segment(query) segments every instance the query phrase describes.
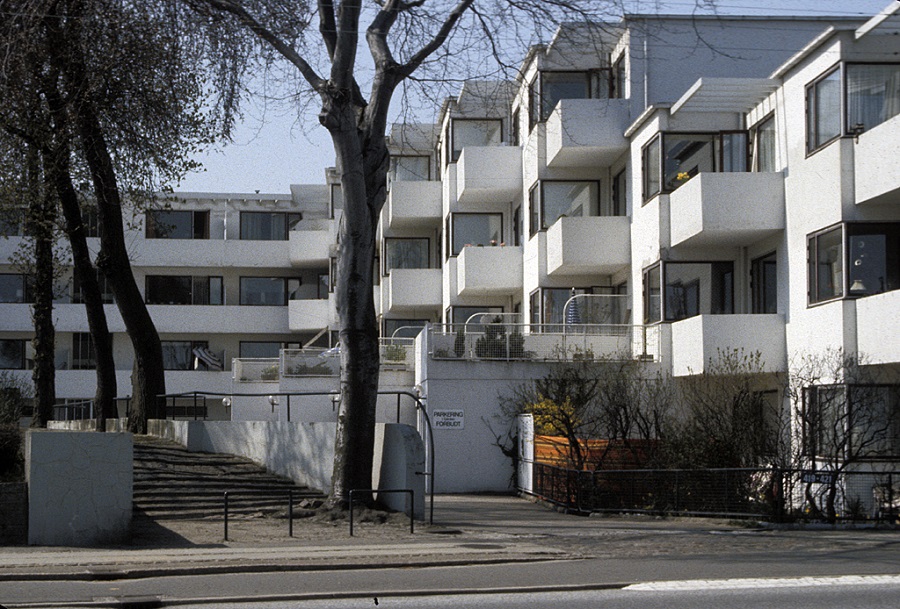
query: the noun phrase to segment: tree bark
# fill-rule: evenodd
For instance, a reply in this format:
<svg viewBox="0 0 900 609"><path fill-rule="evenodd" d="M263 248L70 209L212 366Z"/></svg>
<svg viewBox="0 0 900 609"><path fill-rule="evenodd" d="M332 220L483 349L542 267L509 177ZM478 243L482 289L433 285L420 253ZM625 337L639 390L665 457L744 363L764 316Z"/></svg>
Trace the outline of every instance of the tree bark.
<svg viewBox="0 0 900 609"><path fill-rule="evenodd" d="M32 375L35 390L33 415L31 426L44 428L52 417L56 399L55 388L55 330L53 322L54 263L53 256L53 242L56 211L55 203L47 190L47 186L39 177L39 157L35 151L30 151L27 170L31 176L32 201L28 209L28 232L34 239L35 257L34 261L35 269L33 285L34 299L32 313L35 335L33 340L34 356L34 367Z"/></svg>

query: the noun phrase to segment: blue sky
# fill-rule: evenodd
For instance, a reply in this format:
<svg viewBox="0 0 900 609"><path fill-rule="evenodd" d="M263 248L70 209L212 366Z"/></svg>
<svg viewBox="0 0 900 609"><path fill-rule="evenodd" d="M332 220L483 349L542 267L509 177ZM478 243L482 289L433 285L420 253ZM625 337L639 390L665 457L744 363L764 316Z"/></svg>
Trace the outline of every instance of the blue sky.
<svg viewBox="0 0 900 609"><path fill-rule="evenodd" d="M333 150L327 132L318 125L315 115L309 113L299 120L297 110L284 106L249 102L244 105L244 119L235 132L233 142L198 157L205 169L187 176L176 189L183 192L288 193L290 184L324 183L324 168L333 164ZM878 13L890 3L886 0L717 0L715 4L720 14L746 15L811 15L870 16ZM697 6L693 0L661 1L663 13L692 13Z"/></svg>

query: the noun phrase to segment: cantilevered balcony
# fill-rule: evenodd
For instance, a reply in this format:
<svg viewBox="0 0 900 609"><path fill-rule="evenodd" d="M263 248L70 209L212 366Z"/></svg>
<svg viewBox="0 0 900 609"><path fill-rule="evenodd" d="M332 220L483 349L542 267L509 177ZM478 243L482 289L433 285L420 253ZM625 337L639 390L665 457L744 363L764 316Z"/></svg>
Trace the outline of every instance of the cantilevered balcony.
<svg viewBox="0 0 900 609"><path fill-rule="evenodd" d="M784 229L784 178L782 173L706 172L695 176L672 193L669 198L671 214L671 246L685 245L692 246L718 245L745 246Z"/></svg>
<svg viewBox="0 0 900 609"><path fill-rule="evenodd" d="M521 247L499 246L492 247L468 246L462 249L457 259L457 290L459 296L496 295L507 295L521 291L523 284L523 260Z"/></svg>
<svg viewBox="0 0 900 609"><path fill-rule="evenodd" d="M786 353L785 324L783 316L775 314L730 314L726 315L698 315L671 324L671 349L672 373L676 376L685 376L707 372L711 360L716 360L720 353L741 349L746 356L759 352L763 372L783 372L786 368Z"/></svg>
<svg viewBox="0 0 900 609"><path fill-rule="evenodd" d="M314 300L293 300L289 302L288 311L288 320L289 330L293 332L304 331L315 331L320 330L332 324L334 315L333 305L330 299L318 299Z"/></svg>
<svg viewBox="0 0 900 609"><path fill-rule="evenodd" d="M457 163L457 200L461 208L471 208L481 203L504 203L512 200L522 191L522 148L510 146L492 146L488 147L464 147Z"/></svg>
<svg viewBox="0 0 900 609"><path fill-rule="evenodd" d="M141 266L166 267L267 267L288 265L290 250L288 241L197 239L190 240L180 239L137 239L129 247L132 263Z"/></svg>
<svg viewBox="0 0 900 609"><path fill-rule="evenodd" d="M630 230L628 217L561 217L547 230L546 237L547 259L547 273L552 277L571 275L598 274L611 274L630 263Z"/></svg>
<svg viewBox="0 0 900 609"><path fill-rule="evenodd" d="M288 317L287 308L283 306L195 305L147 305L159 333L201 334L238 333L288 333Z"/></svg>
<svg viewBox="0 0 900 609"><path fill-rule="evenodd" d="M440 181L426 181L393 181L388 196L386 207L386 222L388 227L392 229L402 229L439 226L441 222L442 210L442 186Z"/></svg>
<svg viewBox="0 0 900 609"><path fill-rule="evenodd" d="M546 143L548 166L554 168L608 166L628 149L628 140L623 136L630 122L628 99L563 99L558 104L546 121Z"/></svg>
<svg viewBox="0 0 900 609"><path fill-rule="evenodd" d="M855 301L857 321L857 352L870 364L895 364L900 363L900 341L896 340L896 336L891 336L900 325L900 290L891 291L862 298Z"/></svg>
<svg viewBox="0 0 900 609"><path fill-rule="evenodd" d="M900 114L891 119L859 135L854 146L855 200L856 204L879 204L900 201L900 170L898 170L898 159L900 159Z"/></svg>
<svg viewBox="0 0 900 609"><path fill-rule="evenodd" d="M293 230L289 232L290 255L291 264L296 267L311 266L327 266L329 262L330 251L335 242L334 220L318 220L307 228L300 230Z"/></svg>
<svg viewBox="0 0 900 609"><path fill-rule="evenodd" d="M386 296L386 312L397 314L403 314L427 308L440 309L442 304L442 269L409 269L395 268L390 271L390 275L383 279L384 288Z"/></svg>

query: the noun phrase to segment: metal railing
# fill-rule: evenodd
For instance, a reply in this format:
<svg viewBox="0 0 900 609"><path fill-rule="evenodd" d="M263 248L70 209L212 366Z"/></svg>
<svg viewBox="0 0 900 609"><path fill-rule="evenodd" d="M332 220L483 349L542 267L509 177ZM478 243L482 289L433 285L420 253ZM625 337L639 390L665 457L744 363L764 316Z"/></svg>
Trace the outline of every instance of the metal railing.
<svg viewBox="0 0 900 609"><path fill-rule="evenodd" d="M845 471L837 473L774 469L624 470L580 471L534 462L531 494L575 512L616 512L758 518L776 520L808 520L822 518L809 504L810 496L821 506L830 488L835 490L835 518L842 521L873 521L894 523L900 516L900 471L872 472Z"/></svg>
<svg viewBox="0 0 900 609"><path fill-rule="evenodd" d="M294 489L286 489L273 487L266 489L242 490L223 491L223 537L224 541L229 541L229 523L231 510L234 506L235 501L240 497L257 499L262 498L276 498L285 497L287 501L287 506L288 536L293 538L294 500Z"/></svg>
<svg viewBox="0 0 900 609"><path fill-rule="evenodd" d="M525 361L587 361L637 359L651 361L659 359L659 326L637 326L625 324L523 324L499 322L473 325L455 324L430 326L428 330L429 355L434 359Z"/></svg>

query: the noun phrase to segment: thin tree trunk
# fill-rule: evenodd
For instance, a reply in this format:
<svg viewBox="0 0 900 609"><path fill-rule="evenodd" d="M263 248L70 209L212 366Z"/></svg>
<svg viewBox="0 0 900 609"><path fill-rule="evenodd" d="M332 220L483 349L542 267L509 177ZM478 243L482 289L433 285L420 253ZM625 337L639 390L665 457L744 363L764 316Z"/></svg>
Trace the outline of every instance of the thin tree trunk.
<svg viewBox="0 0 900 609"><path fill-rule="evenodd" d="M29 152L29 168L31 186L34 197L28 209L28 232L33 237L35 246L35 269L33 286L34 298L32 312L35 334L33 342L34 354L34 367L32 376L35 390L34 409L31 426L44 428L52 417L56 399L55 388L55 330L53 322L53 298L54 282L53 237L56 215L56 206L44 183L38 178L39 162L37 154Z"/></svg>

